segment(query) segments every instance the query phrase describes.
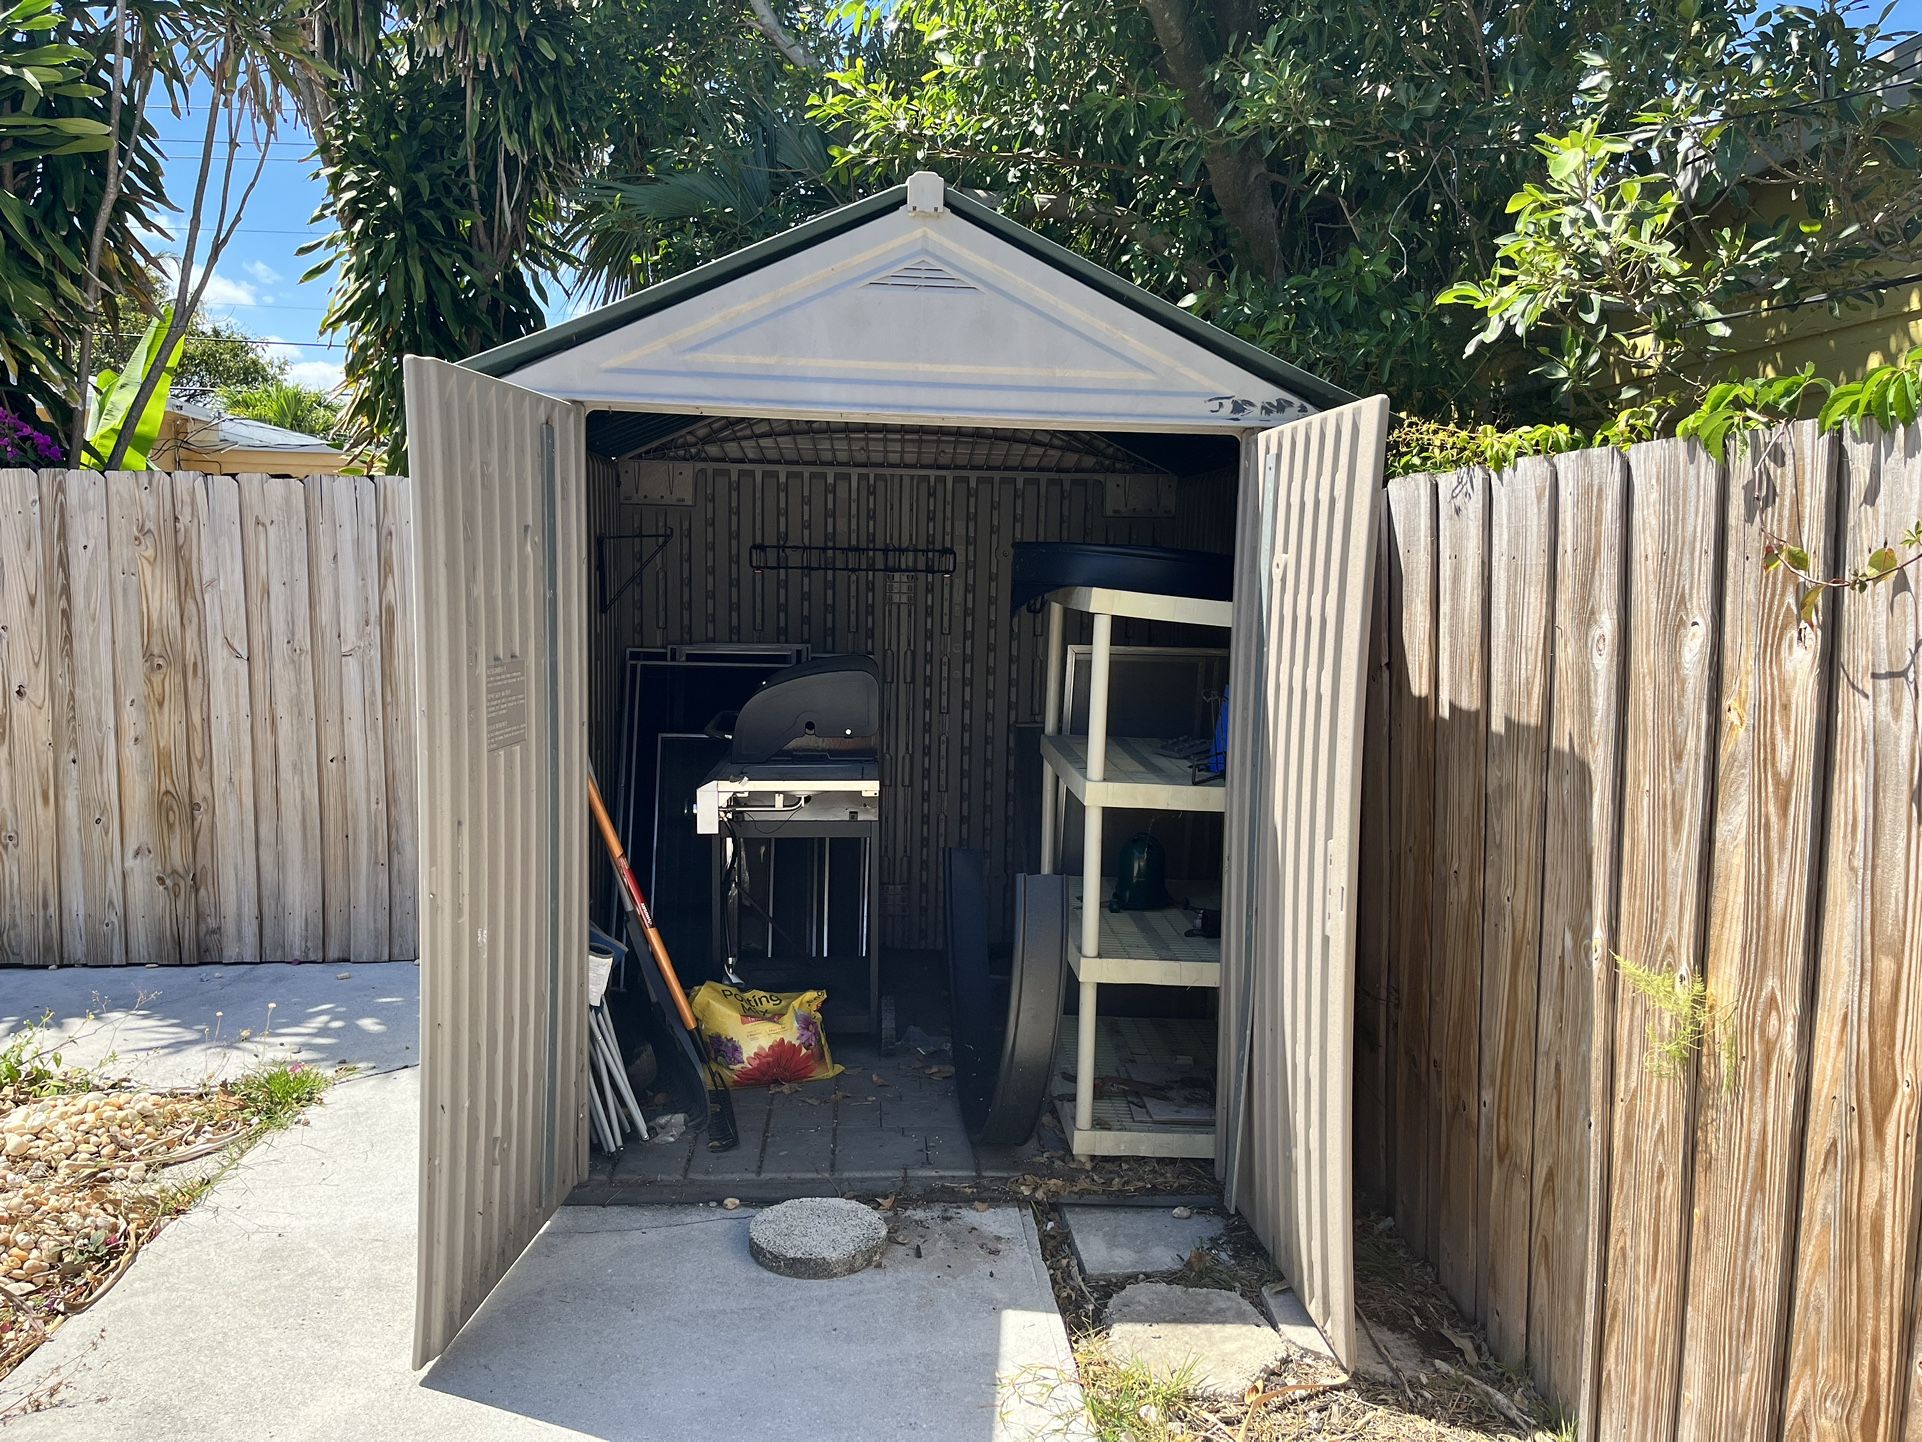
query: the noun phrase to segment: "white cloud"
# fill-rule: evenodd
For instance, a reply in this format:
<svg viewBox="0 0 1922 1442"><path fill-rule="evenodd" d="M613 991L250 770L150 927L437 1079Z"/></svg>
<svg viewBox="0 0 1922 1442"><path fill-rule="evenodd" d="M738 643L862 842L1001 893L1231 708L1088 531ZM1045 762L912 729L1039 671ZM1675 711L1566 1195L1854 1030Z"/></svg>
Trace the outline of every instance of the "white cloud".
<svg viewBox="0 0 1922 1442"><path fill-rule="evenodd" d="M332 393L344 383L343 367L337 362L321 360L296 361L289 366L288 377L291 382Z"/></svg>
<svg viewBox="0 0 1922 1442"><path fill-rule="evenodd" d="M286 363L288 381L332 393L344 383L343 368L337 360L313 358L313 350L288 343L278 336L264 337L270 343L263 348L267 355Z"/></svg>
<svg viewBox="0 0 1922 1442"><path fill-rule="evenodd" d="M279 272L269 265L257 259L245 262L241 268L258 284L264 286L271 286L281 279Z"/></svg>
<svg viewBox="0 0 1922 1442"><path fill-rule="evenodd" d="M203 304L211 306L251 306L257 303L258 295L252 286L215 273L208 278L203 297Z"/></svg>
<svg viewBox="0 0 1922 1442"><path fill-rule="evenodd" d="M206 279L206 287L202 297L202 306L251 306L258 303L258 292L249 285L216 272ZM166 256L161 259L160 269L170 287L177 283L179 264L178 256ZM195 284L202 278L196 273Z"/></svg>

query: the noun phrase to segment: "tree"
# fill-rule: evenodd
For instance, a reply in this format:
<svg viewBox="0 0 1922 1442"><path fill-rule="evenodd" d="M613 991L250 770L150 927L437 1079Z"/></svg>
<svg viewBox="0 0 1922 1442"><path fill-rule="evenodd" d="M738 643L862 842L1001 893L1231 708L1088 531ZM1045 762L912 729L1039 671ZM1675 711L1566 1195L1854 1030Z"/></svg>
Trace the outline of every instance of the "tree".
<svg viewBox="0 0 1922 1442"><path fill-rule="evenodd" d="M190 317L173 383L173 394L188 402L207 403L225 389L253 389L284 380L288 369L287 361L265 350L264 343L229 320L208 321L201 313ZM99 364L116 369L124 368L139 333L113 330L100 336Z"/></svg>
<svg viewBox="0 0 1922 1442"><path fill-rule="evenodd" d="M224 386L217 395L223 414L251 419L324 439L332 439L339 422L339 406L323 391L283 380L275 380L263 384Z"/></svg>
<svg viewBox="0 0 1922 1442"><path fill-rule="evenodd" d="M567 246L580 262L579 291L601 301L683 271L810 218L851 198L846 184L829 179L833 164L827 132L807 117L808 96L818 83L813 46L832 39L798 40L773 17L764 0L681 6L628 1L597 6L592 19L593 62L605 77L600 95L607 141L583 184L568 199Z"/></svg>
<svg viewBox="0 0 1922 1442"><path fill-rule="evenodd" d="M204 122L192 197L185 210L185 232L177 257L172 299L157 355L176 354L220 261L238 229L247 204L262 174L287 94L313 67L298 14L282 0L198 0L176 8L190 14L177 63L202 85L201 100ZM165 370L155 366L144 375L132 402L133 413L142 414L163 381ZM133 432L124 429L104 463L110 468L123 464Z"/></svg>
<svg viewBox="0 0 1922 1442"><path fill-rule="evenodd" d="M1356 389L1387 388L1410 410L1554 409L1551 399L1511 393L1523 349L1509 336L1464 356L1473 321L1436 298L1457 280L1489 273L1508 232L1507 201L1539 173L1534 137L1591 127L1601 136L1634 131L1657 109L1672 117L1670 133L1740 110L1753 155L1806 124L1806 112L1754 113L1760 106L1837 94L1877 33L1838 8L1758 10L1755 0L1593 0L1546 7L1494 0L1394 0L1375 6L1285 6L1245 0L1148 0L1108 7L1053 0L879 0L847 7L805 47L822 65L809 113L833 145L832 182L862 191L924 165L992 195L1009 214L1260 344ZM1861 118L1837 107L1825 121L1856 136ZM1755 283L1771 285L1784 273L1763 268Z"/></svg>
<svg viewBox="0 0 1922 1442"><path fill-rule="evenodd" d="M82 395L86 338L99 322L129 327L152 304L147 279L153 259L147 240L165 207L160 150L143 104L157 85L164 91L183 79L175 60L180 7L155 0L105 5L39 0L0 1L0 205L0 386L53 417L57 434L68 435L76 401Z"/></svg>
<svg viewBox="0 0 1922 1442"><path fill-rule="evenodd" d="M1441 299L1479 309L1486 324L1469 348L1511 340L1531 349L1535 372L1579 418L1627 403L1702 392L1732 339L1731 317L1801 304L1818 290L1831 309L1840 311L1867 270L1890 259L1922 256L1922 169L1917 162L1917 117L1892 108L1896 81L1922 67L1922 54L1902 63L1872 56L1874 30L1851 31L1836 12L1773 11L1749 35L1706 57L1689 88L1642 113L1627 134L1601 134L1592 120L1565 135L1543 135L1536 146L1545 168L1508 202L1513 222L1484 278L1453 286ZM1764 220L1747 203L1758 184L1796 198L1788 214Z"/></svg>
<svg viewBox="0 0 1922 1442"><path fill-rule="evenodd" d="M331 0L319 8L317 53L342 79L304 92L330 176L336 286L330 324L348 334L349 422L360 439L400 437L400 354L460 357L538 327L540 273L562 274L599 299L662 279L925 166L1122 275L1354 390L1389 389L1406 410L1490 420L1567 419L1568 399L1526 375L1540 337L1500 330L1469 348L1487 318L1438 299L1460 280L1491 277L1515 237L1509 199L1543 180L1537 136L1586 134L1632 147L1594 176L1640 208L1626 229L1688 260L1706 243L1698 212L1712 182L1743 211L1746 164L1787 147L1825 172L1814 244L1753 234L1745 213L1703 299L1700 272L1669 269L1670 298L1643 287L1628 304L1661 301L1679 328L1739 294L1799 293L1841 269L1905 254L1916 216L1866 198L1893 159L1850 87L1873 76L1877 32L1843 4L1760 6L1760 0L1575 0L1549 7L1508 0L1388 0L1384 5L1299 7L1245 0L1143 0L1109 7L1064 0L853 0L821 10L750 0L668 6L657 0L521 1Z"/></svg>
<svg viewBox="0 0 1922 1442"><path fill-rule="evenodd" d="M393 471L406 466L400 358L410 353L455 359L518 337L542 325L540 276L563 266L561 203L599 151L605 115L596 101L607 58L594 62L587 8L562 0L323 0L313 8L317 68L302 80L299 98L326 166L333 231L316 248L326 257L308 276L335 271L326 329L346 333L347 429L354 446L384 448L383 464Z"/></svg>

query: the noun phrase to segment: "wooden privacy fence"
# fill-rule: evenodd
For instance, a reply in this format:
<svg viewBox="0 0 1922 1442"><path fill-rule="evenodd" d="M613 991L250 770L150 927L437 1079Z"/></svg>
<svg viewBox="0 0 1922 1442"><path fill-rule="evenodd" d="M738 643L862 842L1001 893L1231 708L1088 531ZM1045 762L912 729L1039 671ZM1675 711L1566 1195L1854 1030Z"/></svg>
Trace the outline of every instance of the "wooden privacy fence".
<svg viewBox="0 0 1922 1442"><path fill-rule="evenodd" d="M1893 1438L1922 1428L1917 1282L1922 1051L1922 796L1917 693L1922 637L1915 576L1823 599L1818 626L1797 625L1792 581L1762 569L1769 532L1806 546L1825 574L1856 566L1922 517L1922 430L1845 438L1804 424L1758 437L1725 468L1692 443L1664 442L1526 461L1496 478L1477 470L1393 481L1383 530L1364 792L1356 1127L1360 1178L1505 1359L1582 1416L1584 1438ZM1670 1077L1650 1069L1652 1006L1610 957L1708 986L1709 1035Z"/></svg>
<svg viewBox="0 0 1922 1442"><path fill-rule="evenodd" d="M0 964L84 965L411 958L417 953L411 499L406 479L0 470Z"/></svg>

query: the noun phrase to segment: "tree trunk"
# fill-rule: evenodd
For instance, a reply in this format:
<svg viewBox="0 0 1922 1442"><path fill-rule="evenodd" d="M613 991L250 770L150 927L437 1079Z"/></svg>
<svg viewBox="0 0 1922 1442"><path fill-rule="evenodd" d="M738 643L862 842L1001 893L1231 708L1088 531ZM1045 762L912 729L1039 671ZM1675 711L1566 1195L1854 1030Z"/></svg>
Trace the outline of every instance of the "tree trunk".
<svg viewBox="0 0 1922 1442"><path fill-rule="evenodd" d="M79 341L75 380L75 401L69 439L68 461L71 466L81 460L89 416L92 384L91 375L103 284L99 271L105 242L122 185L123 153L122 119L129 81L126 73L128 0L118 0L115 15L115 34L109 116L110 141L102 197L90 237L83 287L85 312Z"/></svg>
<svg viewBox="0 0 1922 1442"><path fill-rule="evenodd" d="M1187 0L1142 0L1161 48L1169 77L1180 90L1184 111L1202 133L1208 184L1225 221L1236 258L1268 279L1280 278L1282 254L1279 215L1264 156L1247 142L1234 142L1222 132L1220 104L1212 89L1208 69L1220 57Z"/></svg>

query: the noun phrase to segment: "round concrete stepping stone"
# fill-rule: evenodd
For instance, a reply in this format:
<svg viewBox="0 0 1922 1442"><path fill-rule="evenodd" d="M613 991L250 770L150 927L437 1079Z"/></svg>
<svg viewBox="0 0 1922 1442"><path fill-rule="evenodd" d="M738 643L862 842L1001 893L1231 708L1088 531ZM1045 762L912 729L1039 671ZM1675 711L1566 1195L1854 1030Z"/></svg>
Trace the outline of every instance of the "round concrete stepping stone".
<svg viewBox="0 0 1922 1442"><path fill-rule="evenodd" d="M796 1198L761 1211L749 1225L750 1253L761 1266L780 1275L809 1280L831 1279L855 1274L874 1263L886 1249L888 1232L881 1218L868 1207L846 1198Z"/></svg>
<svg viewBox="0 0 1922 1442"><path fill-rule="evenodd" d="M1182 1377L1199 1392L1237 1398L1283 1355L1282 1341L1257 1310L1234 1291L1146 1282L1126 1287L1111 1300L1107 1313L1110 1349L1117 1358L1136 1363L1160 1380Z"/></svg>

